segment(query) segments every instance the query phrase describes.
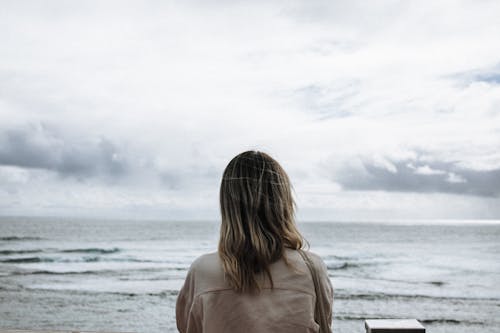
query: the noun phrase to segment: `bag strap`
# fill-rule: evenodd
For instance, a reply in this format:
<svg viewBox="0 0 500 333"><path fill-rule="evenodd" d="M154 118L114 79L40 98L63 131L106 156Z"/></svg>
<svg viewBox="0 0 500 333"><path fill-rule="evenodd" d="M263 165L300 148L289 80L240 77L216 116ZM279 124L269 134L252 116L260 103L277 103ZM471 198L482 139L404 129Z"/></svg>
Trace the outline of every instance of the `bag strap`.
<svg viewBox="0 0 500 333"><path fill-rule="evenodd" d="M325 304L323 301L325 297L324 293L324 289L322 286L321 280L315 267L312 261L305 251L299 249L298 251L301 256L306 264L311 274L313 280L316 297L315 311L314 316L315 321L320 325L319 332L322 333L326 333L331 332L330 323L328 323L328 317L324 305Z"/></svg>

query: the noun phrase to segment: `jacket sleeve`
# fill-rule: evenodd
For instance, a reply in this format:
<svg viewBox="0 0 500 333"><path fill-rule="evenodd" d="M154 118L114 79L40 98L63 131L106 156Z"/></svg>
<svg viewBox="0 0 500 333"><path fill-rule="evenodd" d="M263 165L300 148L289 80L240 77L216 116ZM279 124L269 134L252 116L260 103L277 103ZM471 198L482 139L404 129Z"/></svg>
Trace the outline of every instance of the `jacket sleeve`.
<svg viewBox="0 0 500 333"><path fill-rule="evenodd" d="M333 309L333 288L332 283L328 275L327 265L323 261L319 255L314 255L315 265L319 274L319 278L321 279L321 284L323 288L323 295L326 296L319 299L323 302L323 307L327 314L327 320L329 324L330 328L330 332L332 331Z"/></svg>
<svg viewBox="0 0 500 333"><path fill-rule="evenodd" d="M197 299L194 294L195 292L195 287L194 270L192 266L188 272L188 273L183 286L179 292L176 304L176 322L179 333L202 333L200 310L198 308Z"/></svg>
<svg viewBox="0 0 500 333"><path fill-rule="evenodd" d="M327 309L327 313L328 315L327 319L330 326L330 331L332 327L333 313L333 287L330 278L329 279L327 268L324 262L322 262L323 278L324 294L325 292L327 302L325 305L325 309Z"/></svg>

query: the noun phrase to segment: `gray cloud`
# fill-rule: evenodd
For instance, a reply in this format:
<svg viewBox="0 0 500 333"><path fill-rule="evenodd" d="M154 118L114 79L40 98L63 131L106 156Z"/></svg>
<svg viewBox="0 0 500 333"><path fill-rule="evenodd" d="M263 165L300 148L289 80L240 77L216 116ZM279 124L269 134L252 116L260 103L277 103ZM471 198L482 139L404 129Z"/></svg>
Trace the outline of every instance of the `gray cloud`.
<svg viewBox="0 0 500 333"><path fill-rule="evenodd" d="M116 178L127 172L129 166L116 145L104 138L99 138L95 140L88 140L77 141L66 138L58 131L46 125L33 125L33 126L9 129L0 134L0 165L26 168L43 169L55 172L59 175L65 177L71 176L80 179L91 177L102 176L109 178Z"/></svg>
<svg viewBox="0 0 500 333"><path fill-rule="evenodd" d="M209 161L201 157L192 159L189 165L179 166L174 162L179 156L172 154L161 163L156 162L154 157L147 151L133 152L122 147L107 138L92 136L81 139L75 139L64 133L56 126L48 124L33 124L28 126L17 127L0 132L0 166L13 166L25 169L32 169L52 171L62 178L71 177L80 181L92 178L104 183L116 183L152 186L177 191L202 185L207 182L213 185L218 181L220 171ZM187 145L185 149L190 150Z"/></svg>
<svg viewBox="0 0 500 333"><path fill-rule="evenodd" d="M453 79L456 79L466 84L469 84L473 82L484 82L492 84L500 84L500 63L494 66L485 68L481 68L463 72L456 73L448 76Z"/></svg>
<svg viewBox="0 0 500 333"><path fill-rule="evenodd" d="M477 80L480 81L497 84L500 84L500 72L496 72L498 73L485 73L477 77Z"/></svg>
<svg viewBox="0 0 500 333"><path fill-rule="evenodd" d="M470 73L472 78L474 81L478 81L485 82L493 84L500 84L500 63L495 66L490 68L483 69L475 72Z"/></svg>
<svg viewBox="0 0 500 333"><path fill-rule="evenodd" d="M360 167L343 167L334 174L335 180L347 190L377 190L399 192L411 192L430 193L434 192L493 197L500 197L500 169L486 170L475 170L462 167L458 163L448 162L426 162L408 159L399 161L386 160L386 165L369 161L363 160Z"/></svg>

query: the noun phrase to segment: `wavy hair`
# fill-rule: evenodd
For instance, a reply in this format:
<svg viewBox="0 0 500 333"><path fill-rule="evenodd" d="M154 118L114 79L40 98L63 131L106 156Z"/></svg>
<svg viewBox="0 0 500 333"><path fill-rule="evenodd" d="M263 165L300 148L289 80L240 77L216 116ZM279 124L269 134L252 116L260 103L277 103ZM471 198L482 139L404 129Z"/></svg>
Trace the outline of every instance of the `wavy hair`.
<svg viewBox="0 0 500 333"><path fill-rule="evenodd" d="M220 188L220 200L221 220L220 237L218 249L226 279L231 287L238 292L255 292L261 289L258 282L258 275L264 272L269 279L273 288L273 282L269 268L270 264L284 256L284 248L298 249L302 248L305 242L295 225L295 203L292 196L290 179L287 174L277 161L265 153L257 151L247 151L238 155L231 160L224 171Z"/></svg>

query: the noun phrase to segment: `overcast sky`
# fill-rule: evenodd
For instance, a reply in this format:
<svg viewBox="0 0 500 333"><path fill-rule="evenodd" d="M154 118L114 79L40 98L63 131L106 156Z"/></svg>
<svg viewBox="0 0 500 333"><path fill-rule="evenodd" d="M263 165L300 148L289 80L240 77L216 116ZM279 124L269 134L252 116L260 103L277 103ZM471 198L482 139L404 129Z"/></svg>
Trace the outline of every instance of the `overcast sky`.
<svg viewBox="0 0 500 333"><path fill-rule="evenodd" d="M0 215L47 215L187 219L218 219L218 186L223 169L233 156L247 149L258 149L273 155L289 173L295 190L299 220L406 219L500 219L500 1L492 1L114 1L11 1L0 1Z"/></svg>

